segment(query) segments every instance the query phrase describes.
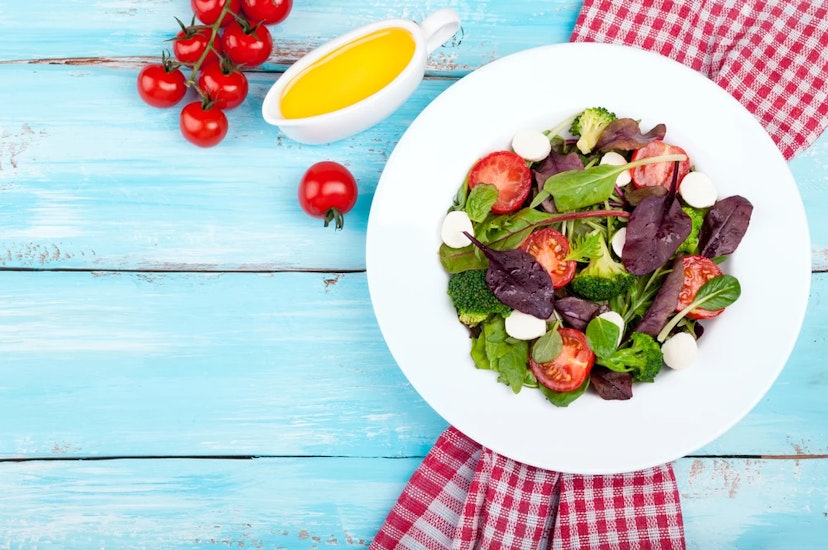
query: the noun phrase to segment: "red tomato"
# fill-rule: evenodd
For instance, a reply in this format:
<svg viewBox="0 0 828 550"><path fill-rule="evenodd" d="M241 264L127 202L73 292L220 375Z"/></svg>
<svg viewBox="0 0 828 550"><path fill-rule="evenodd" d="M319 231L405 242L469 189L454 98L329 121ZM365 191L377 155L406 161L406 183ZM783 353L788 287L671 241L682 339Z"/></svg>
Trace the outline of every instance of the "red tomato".
<svg viewBox="0 0 828 550"><path fill-rule="evenodd" d="M273 47L273 40L270 31L262 24L250 26L249 24L244 26L236 20L227 26L222 35L222 48L228 58L238 65L246 67L256 67L265 62L271 54Z"/></svg>
<svg viewBox="0 0 828 550"><path fill-rule="evenodd" d="M262 21L265 24L277 24L284 20L288 15L292 7L292 0L242 0L242 9L244 13L251 21L256 22Z"/></svg>
<svg viewBox="0 0 828 550"><path fill-rule="evenodd" d="M582 385L592 369L595 356L589 347L584 333L575 329L562 327L557 330L562 337L563 343L562 350L558 357L547 363L536 363L532 358L530 352L530 368L540 384L551 390L559 392L573 391Z"/></svg>
<svg viewBox="0 0 828 550"><path fill-rule="evenodd" d="M147 103L155 107L166 108L177 104L186 94L187 89L185 76L179 69L173 68L167 63L155 63L144 66L139 73L137 80L137 87L140 97Z"/></svg>
<svg viewBox="0 0 828 550"><path fill-rule="evenodd" d="M676 309L677 312L682 310L693 302L700 288L709 280L722 275L722 271L713 261L706 257L695 255L690 255L682 258L684 273L684 281ZM709 319L720 315L725 309L713 310L708 310L700 308L696 308L687 313L687 317L691 319Z"/></svg>
<svg viewBox="0 0 828 550"><path fill-rule="evenodd" d="M211 25L217 21L220 16L225 4L229 1L229 11L225 13L220 24L222 27L227 25L234 20L234 14L238 14L240 10L241 0L191 0L191 7L197 19L206 25Z"/></svg>
<svg viewBox="0 0 828 550"><path fill-rule="evenodd" d="M322 161L314 164L306 171L300 182L298 190L298 197L300 205L305 212L313 217L324 218L326 228L331 221L335 221L336 229L342 229L344 222L343 215L352 209L357 199L358 189L355 178L347 168L335 161Z"/></svg>
<svg viewBox="0 0 828 550"><path fill-rule="evenodd" d="M519 248L531 254L549 272L554 288L560 288L567 285L572 279L575 273L577 265L575 261L565 260L570 251L570 244L566 237L558 231L552 228L545 228L532 233L520 244Z"/></svg>
<svg viewBox="0 0 828 550"><path fill-rule="evenodd" d="M184 107L180 115L179 123L182 134L188 141L200 147L212 147L222 141L228 130L228 120L222 110L214 106L205 106L202 101L196 101L188 104Z"/></svg>
<svg viewBox="0 0 828 550"><path fill-rule="evenodd" d="M218 62L214 62L204 65L201 69L197 81L199 89L214 102L214 106L220 109L231 109L240 105L247 96L249 87L247 77L237 69L229 68Z"/></svg>
<svg viewBox="0 0 828 550"><path fill-rule="evenodd" d="M173 52L176 58L183 63L194 64L200 59L204 51L209 47L212 34L210 29L206 28L194 29L188 28L180 31L177 35L173 42ZM204 63L218 61L218 56L217 52L221 54L221 47L220 40L217 39L214 43L212 48L205 58Z"/></svg>
<svg viewBox="0 0 828 550"><path fill-rule="evenodd" d="M468 186L470 190L480 183L485 183L495 185L498 191L498 198L492 209L492 213L501 214L511 212L520 208L527 198L531 188L532 179L531 172L524 159L512 151L495 151L478 160L471 170L468 179Z"/></svg>
<svg viewBox="0 0 828 550"><path fill-rule="evenodd" d="M669 189L671 185L674 171L674 162L662 162L637 167L631 170L632 181L637 188L660 185ZM654 140L645 146L636 150L631 157L631 161L664 155L679 154L688 155L682 147L668 144L660 140ZM689 157L678 165L678 180L677 189L684 177L690 170L691 163Z"/></svg>

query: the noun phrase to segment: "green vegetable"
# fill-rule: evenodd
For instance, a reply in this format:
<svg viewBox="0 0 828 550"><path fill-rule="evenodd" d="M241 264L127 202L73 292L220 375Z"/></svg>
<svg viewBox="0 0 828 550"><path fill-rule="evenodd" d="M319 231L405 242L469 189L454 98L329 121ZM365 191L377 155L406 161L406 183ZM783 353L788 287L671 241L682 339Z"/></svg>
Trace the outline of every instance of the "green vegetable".
<svg viewBox="0 0 828 550"><path fill-rule="evenodd" d="M706 213L706 209L698 209L686 205L681 208L690 218L692 223L691 232L682 244L678 248L677 253L682 253L690 255L698 254L699 235L704 219Z"/></svg>
<svg viewBox="0 0 828 550"><path fill-rule="evenodd" d="M601 254L590 260L589 264L574 276L570 284L572 291L582 298L594 301L601 301L608 300L626 291L635 281L635 276L629 273L622 264L613 259L606 243L606 238L602 233L600 242L601 248Z"/></svg>
<svg viewBox="0 0 828 550"><path fill-rule="evenodd" d="M566 407L586 392L590 384L591 379L588 375L583 383L577 388L568 392L560 392L552 390L541 385L538 385L538 388L549 402L558 407Z"/></svg>
<svg viewBox="0 0 828 550"><path fill-rule="evenodd" d="M556 322L545 334L538 339L532 349L532 358L537 363L546 363L554 360L561 353L563 345L562 338L558 330L560 324Z"/></svg>
<svg viewBox="0 0 828 550"><path fill-rule="evenodd" d="M480 183L473 188L469 193L465 203L464 210L473 222L482 222L491 211L492 206L496 203L498 196L498 188L491 184Z"/></svg>
<svg viewBox="0 0 828 550"><path fill-rule="evenodd" d="M621 336L619 327L614 323L599 316L591 319L586 328L585 334L590 348L598 358L607 357L614 353L617 347Z"/></svg>
<svg viewBox="0 0 828 550"><path fill-rule="evenodd" d="M529 346L528 342L512 338L505 332L505 320L499 316L494 316L482 325L482 331L472 342L471 356L477 368L498 372L498 381L510 387L514 393L518 393L527 382L534 378L527 366L528 362Z"/></svg>
<svg viewBox="0 0 828 550"><path fill-rule="evenodd" d="M569 131L575 136L579 137L576 145L580 152L585 155L590 153L597 142L602 132L611 122L617 118L615 114L602 107L592 107L586 109L574 119Z"/></svg>
<svg viewBox="0 0 828 550"><path fill-rule="evenodd" d="M666 324L657 337L658 342L664 342L679 322L691 311L697 308L712 310L722 309L731 305L740 297L741 291L740 283L734 276L725 274L711 279L704 284L698 291L693 301L686 307L678 313Z"/></svg>
<svg viewBox="0 0 828 550"><path fill-rule="evenodd" d="M638 332L633 332L624 347L617 349L607 357L596 357L596 363L604 366L616 372L631 372L633 382L652 382L663 366L663 355L659 343L650 335Z"/></svg>
<svg viewBox="0 0 828 550"><path fill-rule="evenodd" d="M448 285L448 293L455 308L460 321L468 326L475 326L488 318L492 314L508 315L512 310L500 301L491 291L485 279L486 270L469 270L456 273L450 275Z"/></svg>

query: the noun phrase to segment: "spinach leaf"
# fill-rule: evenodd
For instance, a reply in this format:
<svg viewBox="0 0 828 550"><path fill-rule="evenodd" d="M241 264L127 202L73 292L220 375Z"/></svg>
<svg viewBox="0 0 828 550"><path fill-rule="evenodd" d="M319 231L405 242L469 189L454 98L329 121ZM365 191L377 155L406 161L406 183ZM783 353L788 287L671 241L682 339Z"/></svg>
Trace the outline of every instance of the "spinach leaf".
<svg viewBox="0 0 828 550"><path fill-rule="evenodd" d="M441 243L438 254L441 264L446 271L450 274L468 270L479 269L484 269L488 266L486 259L475 254L475 247L472 245L457 249Z"/></svg>
<svg viewBox="0 0 828 550"><path fill-rule="evenodd" d="M543 191L536 196L531 205L533 208L544 199L538 200L539 196L545 198L551 195L558 210L565 211L574 210L602 202L608 199L615 188L615 181L618 175L626 169L611 165L596 165L582 170L570 170L553 175L545 181Z"/></svg>
<svg viewBox="0 0 828 550"><path fill-rule="evenodd" d="M585 393L590 383L590 378L588 375L583 384L574 390L567 392L557 392L539 384L539 388L549 402L558 407L566 407L578 398Z"/></svg>
<svg viewBox="0 0 828 550"><path fill-rule="evenodd" d="M747 230L753 210L753 204L747 199L738 195L734 195L721 200L712 206L706 215L699 236L699 249L701 255L711 258L728 255L736 250Z"/></svg>
<svg viewBox="0 0 828 550"><path fill-rule="evenodd" d="M555 323L552 328L537 340L532 348L532 358L537 363L546 363L551 361L560 355L563 347L562 337L558 331L558 323Z"/></svg>
<svg viewBox="0 0 828 550"><path fill-rule="evenodd" d="M613 354L617 348L620 337L620 330L617 325L603 318L595 317L588 324L586 328L586 336L589 346L598 358L606 358Z"/></svg>
<svg viewBox="0 0 828 550"><path fill-rule="evenodd" d="M594 302L574 296L567 296L555 300L555 309L557 313L567 325L580 331L584 331L589 321L597 315L609 309L606 305Z"/></svg>
<svg viewBox="0 0 828 550"><path fill-rule="evenodd" d="M524 313L543 319L549 318L554 310L554 288L548 271L529 253L520 249L500 251L492 249L465 232L466 236L480 249L489 261L486 276L486 282L496 297L505 304Z"/></svg>
<svg viewBox="0 0 828 550"><path fill-rule="evenodd" d="M498 196L498 191L495 185L490 184L480 183L471 190L465 203L465 212L473 222L482 222L490 212L492 207L496 203Z"/></svg>
<svg viewBox="0 0 828 550"><path fill-rule="evenodd" d="M693 301L670 320L657 335L657 340L662 343L683 318L691 311L697 308L713 310L725 308L735 302L740 297L741 288L737 279L731 275L725 274L709 280L698 291Z"/></svg>

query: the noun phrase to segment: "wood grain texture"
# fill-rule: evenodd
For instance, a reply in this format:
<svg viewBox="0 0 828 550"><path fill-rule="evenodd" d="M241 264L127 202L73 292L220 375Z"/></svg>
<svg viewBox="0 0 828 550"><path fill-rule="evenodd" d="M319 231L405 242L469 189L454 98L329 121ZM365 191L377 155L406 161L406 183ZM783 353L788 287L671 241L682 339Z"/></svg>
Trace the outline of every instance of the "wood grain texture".
<svg viewBox="0 0 828 550"><path fill-rule="evenodd" d="M0 463L0 494L4 495L0 512L1 548L188 548L268 548L273 549L366 548L420 459L334 458L262 458L249 460L173 459ZM692 550L821 549L828 536L828 502L823 488L828 485L828 460L681 459L674 466L681 493L688 548Z"/></svg>

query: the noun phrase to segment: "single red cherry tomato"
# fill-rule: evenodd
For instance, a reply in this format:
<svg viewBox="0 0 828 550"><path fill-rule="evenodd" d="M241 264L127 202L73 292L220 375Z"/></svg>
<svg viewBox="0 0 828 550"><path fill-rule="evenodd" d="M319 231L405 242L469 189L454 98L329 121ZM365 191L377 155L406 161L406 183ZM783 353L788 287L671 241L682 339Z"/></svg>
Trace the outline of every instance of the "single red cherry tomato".
<svg viewBox="0 0 828 550"><path fill-rule="evenodd" d="M188 141L200 147L211 147L217 145L226 136L228 129L228 120L222 110L212 105L206 104L202 101L196 101L186 105L181 112L179 121L182 134Z"/></svg>
<svg viewBox="0 0 828 550"><path fill-rule="evenodd" d="M211 25L218 21L225 4L229 1L229 11L225 13L220 24L222 27L227 25L234 19L234 15L239 13L241 4L241 0L191 0L191 7L197 19L206 25Z"/></svg>
<svg viewBox="0 0 828 550"><path fill-rule="evenodd" d="M684 273L684 280L683 287L680 292L676 312L681 311L693 302L699 290L705 283L714 278L722 275L722 271L713 261L706 257L697 255L689 255L682 258ZM697 320L714 318L722 313L725 309L711 310L696 308L686 314L688 318Z"/></svg>
<svg viewBox="0 0 828 550"><path fill-rule="evenodd" d="M495 151L485 156L476 162L469 173L468 182L469 189L473 189L479 183L493 184L498 189L498 199L491 209L493 213L500 214L511 212L520 208L527 198L531 188L532 177L530 169L523 158L511 151Z"/></svg>
<svg viewBox="0 0 828 550"><path fill-rule="evenodd" d="M246 67L256 67L265 62L271 54L273 47L273 40L270 31L262 24L255 25L245 24L234 21L227 26L222 35L222 49L228 58L238 65Z"/></svg>
<svg viewBox="0 0 828 550"><path fill-rule="evenodd" d="M347 168L335 161L322 161L314 164L307 170L301 179L298 190L298 197L300 205L305 212L313 217L324 218L326 228L331 221L335 221L336 229L342 229L344 222L344 214L351 210L357 200L358 190L355 178Z"/></svg>
<svg viewBox="0 0 828 550"><path fill-rule="evenodd" d="M183 63L194 64L200 59L205 50L210 47L210 40L212 36L211 30L207 28L187 28L180 30L173 42L173 52L176 59ZM221 54L221 44L218 36L205 58L204 63L214 62L219 60L218 54Z"/></svg>
<svg viewBox="0 0 828 550"><path fill-rule="evenodd" d="M633 184L638 188L649 186L662 186L669 189L672 182L675 162L660 162L642 166L632 169L631 173ZM682 154L687 156L686 151L679 146L668 144L660 140L655 140L636 150L631 157L631 161L635 161L658 156L674 154ZM679 162L678 169L678 177L677 190L682 180L690 170L691 162L688 155L687 160Z"/></svg>
<svg viewBox="0 0 828 550"><path fill-rule="evenodd" d="M575 261L565 259L571 250L569 242L563 234L552 228L543 228L532 233L520 244L519 248L531 254L549 272L554 288L560 288L566 286L572 279L575 273L577 265Z"/></svg>
<svg viewBox="0 0 828 550"><path fill-rule="evenodd" d="M533 360L530 353L529 361L531 370L537 379L539 383L551 390L559 392L568 392L576 389L584 383L593 366L595 355L589 347L584 333L575 329L562 327L557 330L562 338L563 343L561 352L555 359L546 363L538 363Z"/></svg>
<svg viewBox="0 0 828 550"><path fill-rule="evenodd" d="M155 63L144 66L139 73L137 80L137 87L139 95L144 101L150 105L161 108L168 108L178 103L185 96L187 89L185 75L178 69L165 61L161 63Z"/></svg>
<svg viewBox="0 0 828 550"><path fill-rule="evenodd" d="M265 24L277 24L284 20L290 12L292 7L292 0L242 0L242 10L249 20L256 22L262 21Z"/></svg>
<svg viewBox="0 0 828 550"><path fill-rule="evenodd" d="M231 109L240 105L247 96L249 88L247 77L237 69L218 62L214 62L202 66L197 80L198 88L214 102L214 106L220 109Z"/></svg>

